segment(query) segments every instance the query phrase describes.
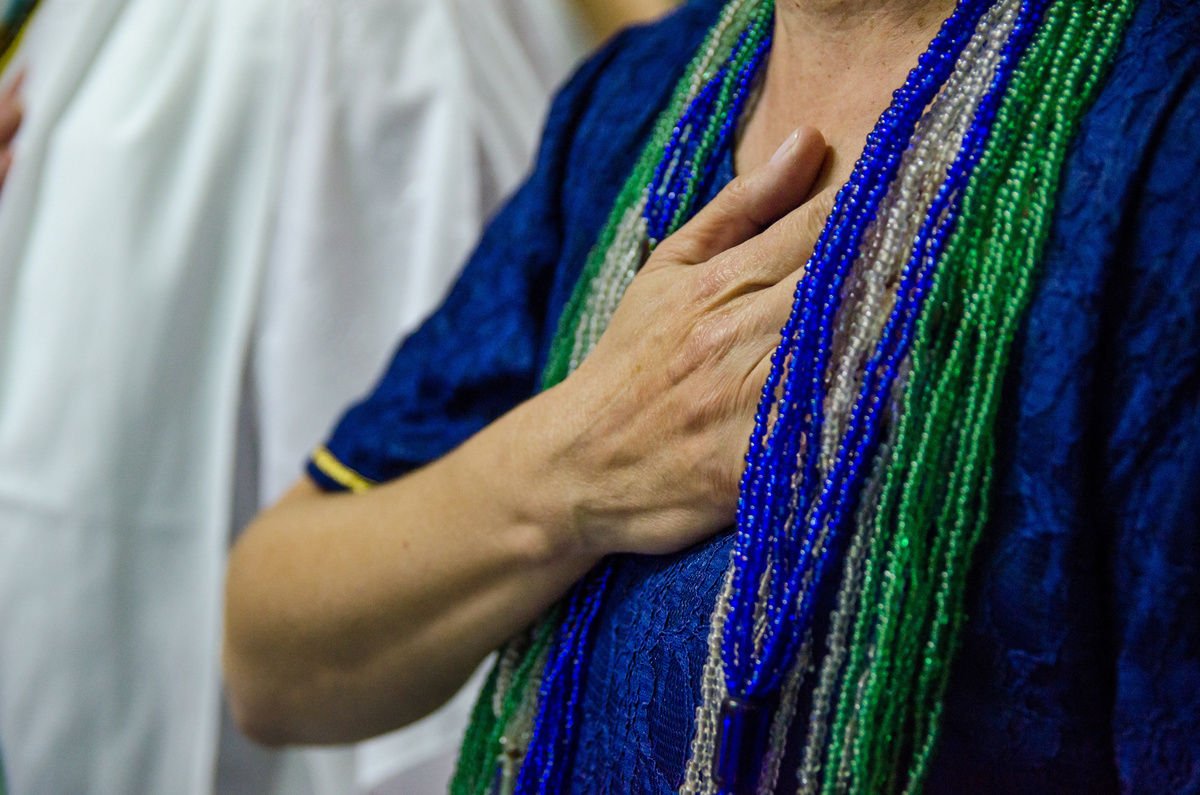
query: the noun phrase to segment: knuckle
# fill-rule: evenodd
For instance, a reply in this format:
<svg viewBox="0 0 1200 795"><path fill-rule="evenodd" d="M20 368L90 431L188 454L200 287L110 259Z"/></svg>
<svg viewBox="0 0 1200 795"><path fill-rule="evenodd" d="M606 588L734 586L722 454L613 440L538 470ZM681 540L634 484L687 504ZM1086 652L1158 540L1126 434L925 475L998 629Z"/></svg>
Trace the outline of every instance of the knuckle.
<svg viewBox="0 0 1200 795"><path fill-rule="evenodd" d="M693 298L699 301L706 301L720 296L737 278L740 269L736 258L726 255L719 255L696 269L696 274L693 284L694 291Z"/></svg>
<svg viewBox="0 0 1200 795"><path fill-rule="evenodd" d="M719 255L696 269L694 297L699 300L714 300L729 301L775 284L784 275L796 267L781 260L781 252L770 245L770 241L761 236L748 243Z"/></svg>
<svg viewBox="0 0 1200 795"><path fill-rule="evenodd" d="M717 238L717 231L702 224L688 223L659 243L655 248L646 266L660 267L666 264L698 264L705 259L703 252L710 250L714 245Z"/></svg>
<svg viewBox="0 0 1200 795"><path fill-rule="evenodd" d="M741 207L750 202L753 197L753 181L746 175L739 175L732 179L727 185L722 192L725 196L726 202L734 208Z"/></svg>
<svg viewBox="0 0 1200 795"><path fill-rule="evenodd" d="M683 245L684 241L683 236L679 231L657 244L649 254L640 272L651 271L660 267L681 262L684 258Z"/></svg>
<svg viewBox="0 0 1200 795"><path fill-rule="evenodd" d="M684 362L693 370L728 354L735 345L741 331L740 325L735 317L724 311L713 311L700 318L695 324L692 332L686 340L681 353Z"/></svg>
<svg viewBox="0 0 1200 795"><path fill-rule="evenodd" d="M786 239L803 241L810 244L814 243L823 226L824 216L814 211L811 205L807 205L791 213L782 220L779 231Z"/></svg>

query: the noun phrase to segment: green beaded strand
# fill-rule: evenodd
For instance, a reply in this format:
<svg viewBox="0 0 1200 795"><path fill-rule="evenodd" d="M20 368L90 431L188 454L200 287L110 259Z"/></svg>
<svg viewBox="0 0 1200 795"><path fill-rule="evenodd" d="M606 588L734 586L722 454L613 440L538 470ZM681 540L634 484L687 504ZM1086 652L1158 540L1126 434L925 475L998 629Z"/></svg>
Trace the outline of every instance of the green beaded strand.
<svg viewBox="0 0 1200 795"><path fill-rule="evenodd" d="M501 695L501 706L497 714L494 703L497 696L499 665L494 665L473 709L450 790L451 795L488 795L492 790L500 759L505 752L504 741L505 734L522 705L523 699L534 678L540 675L540 670L535 670L543 660L561 616L561 607L555 605L530 633L509 643L528 641L528 647L523 650L509 684Z"/></svg>
<svg viewBox="0 0 1200 795"><path fill-rule="evenodd" d="M764 6L773 10L773 2L761 3L743 2L736 5L727 32L716 29L689 65L684 78L678 83L667 109L659 116L649 141L619 194L596 244L592 249L571 296L559 320L542 376L541 389L547 389L562 381L569 374L574 335L594 280L601 270L607 253L628 210L644 197L678 120L683 114L697 88L715 76L716 65L724 62L737 40L737 35L755 22ZM732 80L728 75L721 96L727 100L729 94L725 89Z"/></svg>
<svg viewBox="0 0 1200 795"><path fill-rule="evenodd" d="M500 667L493 665L474 706L469 724L463 739L455 772L450 787L450 795L475 795L484 790L483 776L494 760L495 754L488 758L490 746L489 737L496 721L493 706Z"/></svg>
<svg viewBox="0 0 1200 795"><path fill-rule="evenodd" d="M953 349L948 358L948 372L937 391L946 396L938 422L946 423L958 418L960 425L942 440L932 433L934 456L955 453L944 498L937 502L943 507L934 525L933 544L925 555L911 555L907 560L926 561L925 566L913 565L910 581L914 586L897 624L897 647L891 677L881 676L879 686L911 687L914 667L935 660L942 651L936 639L946 615L930 592L936 578L946 571L945 553L957 528L950 524L951 512L965 513L976 482L972 476L975 466L970 440L979 438L976 386L983 375L989 343L995 339L996 303L1004 298L997 289L997 279L1004 277L994 269L994 259L978 267L979 246L966 248L967 274L979 273L981 278L965 308ZM1013 239L1014 199L1020 196L1029 168L1029 137L1008 164L984 163L982 174L1007 175L1007 181L976 227L1000 231L983 244L993 254L1007 252ZM1035 67L1015 76L1010 98L1021 108L1034 109L1028 119L1007 119L1009 106L1002 108L997 120L1000 130L1036 130L1043 124L1044 104L1055 95L1056 84L1041 72L1040 58L1032 57ZM901 537L920 541L929 522L927 500L914 511L910 510L912 489L906 489L900 511L899 532ZM886 699L882 725L896 729L905 725L897 716L897 704L911 710L914 699ZM1042 48L1033 55L1062 53L1078 26L1079 16L1072 11L1062 36L1053 46ZM1024 95L1028 75L1036 75L1042 86L1041 101ZM864 708L869 716L878 705L881 690L876 688ZM900 739L894 735L875 739L893 743L898 752ZM957 252L953 248L947 253L946 264L951 267ZM878 749L870 758L883 756ZM915 543L910 542L906 549L915 549Z"/></svg>
<svg viewBox="0 0 1200 795"><path fill-rule="evenodd" d="M718 66L726 62L742 31L751 30L751 44L759 43L773 16L773 1L736 0L725 7L725 12L689 65L666 110L658 118L650 138L629 178L624 184L559 321L542 378L542 389L549 389L569 375L574 337L591 288L627 212L644 197L676 125L698 88L715 77ZM498 714L493 705L499 684L496 667L492 671L472 713L451 787L451 795L485 795L493 791L498 762L505 750L502 738L524 703L534 677L540 676L539 666L561 619L561 606L554 607L532 629L510 642L525 646L510 683L499 695L503 704ZM713 121L725 118L738 70L745 64L743 57L725 77L719 99L719 113L713 114ZM710 151L716 128L711 120L705 132Z"/></svg>
<svg viewBox="0 0 1200 795"><path fill-rule="evenodd" d="M1039 179L1025 206L1029 229L1020 257L1022 266L1011 270L1011 298L1002 305L996 344L985 367L988 375L978 383L983 417L977 428L992 429L998 407L999 395L1017 325L1029 302L1040 258L1049 230L1062 165L1065 161L1067 147L1117 45L1133 6L1129 0L1108 3L1098 14L1081 54L1091 54L1090 60L1079 55L1070 60L1064 90L1059 93L1054 124L1047 128L1047 143L1036 165L1054 164ZM983 472L977 495L966 495L958 501L957 519L937 599L941 615L948 618L934 623L935 629L946 628L943 650L922 672L917 703L941 704L948 679L946 668L954 650L962 620L962 603L969 560L982 532L987 514L988 485L991 481L993 437L990 432L974 439L972 452ZM928 725L919 728L917 738L923 738L912 776L915 781L922 780L937 735L936 711L931 709ZM980 509L972 516L965 508L973 498L979 500Z"/></svg>
<svg viewBox="0 0 1200 795"><path fill-rule="evenodd" d="M1067 146L1113 52L1133 7L1129 1L1103 3L1055 2L1016 73L1000 109L985 153L964 195L962 218L945 254L931 293L931 309L919 321L894 454L888 468L850 655L843 677L825 770L824 792L920 791L934 746L948 669L962 621L961 605L969 559L987 518L994 419L1013 334L1028 300L1045 238ZM930 474L943 472L945 485Z"/></svg>
<svg viewBox="0 0 1200 795"><path fill-rule="evenodd" d="M730 66L707 124L702 134L694 159L698 163L706 163L716 144L720 129L724 126L728 118L737 86L738 77L758 47L771 31L774 11L774 2L763 2L755 11L747 29L747 40L743 48ZM691 174L669 227L670 232L678 229L691 215L692 207L704 173L698 168Z"/></svg>

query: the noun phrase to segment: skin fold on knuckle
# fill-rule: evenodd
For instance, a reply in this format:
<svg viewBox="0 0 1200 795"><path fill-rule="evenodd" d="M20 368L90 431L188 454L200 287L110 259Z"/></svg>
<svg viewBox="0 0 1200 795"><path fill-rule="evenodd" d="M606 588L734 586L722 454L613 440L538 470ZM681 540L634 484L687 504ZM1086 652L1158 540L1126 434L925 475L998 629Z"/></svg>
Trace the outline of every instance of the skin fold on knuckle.
<svg viewBox="0 0 1200 795"><path fill-rule="evenodd" d="M752 174L736 176L722 192L722 200L719 206L723 213L729 216L743 216L761 227L766 222L762 217L762 210L760 206L763 202L764 194L762 181Z"/></svg>
<svg viewBox="0 0 1200 795"><path fill-rule="evenodd" d="M722 299L736 279L742 267L732 252L726 252L696 267L691 284L691 299L693 303L702 305L723 303Z"/></svg>
<svg viewBox="0 0 1200 795"><path fill-rule="evenodd" d="M688 257L685 235L679 231L659 243L652 251L639 272L639 276L657 271L664 268L685 263Z"/></svg>
<svg viewBox="0 0 1200 795"><path fill-rule="evenodd" d="M771 277L771 269L760 246L743 245L727 251L696 268L695 281L693 287L693 299L700 302L707 302L715 306L727 304L747 295L771 286L776 282Z"/></svg>
<svg viewBox="0 0 1200 795"><path fill-rule="evenodd" d="M735 350L745 333L743 313L730 310L728 306L720 306L706 312L695 320L672 363L675 374L672 383L680 383L693 375L709 370Z"/></svg>

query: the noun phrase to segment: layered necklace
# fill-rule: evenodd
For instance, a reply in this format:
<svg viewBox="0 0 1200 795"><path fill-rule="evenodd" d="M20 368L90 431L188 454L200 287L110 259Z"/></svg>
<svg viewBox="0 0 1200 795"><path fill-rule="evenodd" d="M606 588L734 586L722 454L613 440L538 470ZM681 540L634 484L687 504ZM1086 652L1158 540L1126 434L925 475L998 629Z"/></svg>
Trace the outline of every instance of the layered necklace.
<svg viewBox="0 0 1200 795"><path fill-rule="evenodd" d="M790 737L802 737L796 778L803 793L920 792L935 743L948 673L963 619L963 594L971 557L987 519L997 404L1015 330L1030 299L1067 149L1117 47L1134 0L961 0L871 133L804 270L760 403L743 475L733 551L712 616L701 694L681 793L774 793ZM542 381L546 388L568 376L597 344L622 296L651 250L692 216L741 117L771 46L775 7L770 0L731 0L694 57L616 203L563 314ZM569 784L592 632L619 558L603 562L535 626L504 646L475 710L451 790L456 795L563 792Z"/></svg>

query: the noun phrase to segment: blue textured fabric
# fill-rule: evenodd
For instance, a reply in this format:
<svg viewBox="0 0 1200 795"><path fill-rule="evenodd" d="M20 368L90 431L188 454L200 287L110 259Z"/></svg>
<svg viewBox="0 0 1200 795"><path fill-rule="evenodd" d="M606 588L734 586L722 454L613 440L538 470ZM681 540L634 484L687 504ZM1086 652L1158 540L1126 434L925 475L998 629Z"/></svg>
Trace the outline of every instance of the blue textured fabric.
<svg viewBox="0 0 1200 795"><path fill-rule="evenodd" d="M964 643L955 661L940 743L927 789L931 793L1200 793L1200 188L1200 4L1178 0L1144 0L1112 73L1072 148L1036 297L1016 341L998 428L997 478L993 514L971 575ZM340 461L372 480L389 480L440 456L532 393L558 319L592 244L661 107L721 3L692 3L661 24L623 34L581 69L554 104L534 173L492 224L445 306L401 347L374 394L346 414L327 445ZM574 793L667 793L679 786L699 694L708 621L731 541L727 533L676 556L623 558L600 621L583 697L583 727L571 782ZM794 763L787 763L779 792L795 789ZM327 489L337 485L312 465L311 475ZM727 155L717 185L733 176Z"/></svg>

